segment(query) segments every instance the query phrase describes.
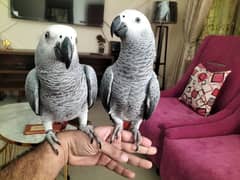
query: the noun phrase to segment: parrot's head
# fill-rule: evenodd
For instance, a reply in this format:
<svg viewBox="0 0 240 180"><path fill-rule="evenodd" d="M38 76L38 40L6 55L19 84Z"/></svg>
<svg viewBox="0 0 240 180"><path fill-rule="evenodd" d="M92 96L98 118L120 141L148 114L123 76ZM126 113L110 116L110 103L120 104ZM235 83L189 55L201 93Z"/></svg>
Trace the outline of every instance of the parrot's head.
<svg viewBox="0 0 240 180"><path fill-rule="evenodd" d="M37 60L36 64L49 65L55 63L64 63L66 68L68 69L69 68L71 64L73 59L79 59L77 58L73 58L77 56L77 49L76 45L77 41L77 34L75 30L72 27L64 25L51 25L45 30L41 36L36 50L35 57Z"/></svg>
<svg viewBox="0 0 240 180"><path fill-rule="evenodd" d="M111 34L113 37L113 33L114 34L122 39L122 40L128 38L133 39L133 38L137 40L137 39L146 37L149 35L153 35L151 26L149 21L145 15L139 11L132 9L129 9L122 11L118 16L113 19L111 26Z"/></svg>

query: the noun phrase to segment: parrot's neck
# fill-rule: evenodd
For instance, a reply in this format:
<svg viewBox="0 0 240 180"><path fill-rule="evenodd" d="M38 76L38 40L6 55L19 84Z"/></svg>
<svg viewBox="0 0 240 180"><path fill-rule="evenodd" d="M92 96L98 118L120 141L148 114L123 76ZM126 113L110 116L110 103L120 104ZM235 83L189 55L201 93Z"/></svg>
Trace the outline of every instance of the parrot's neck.
<svg viewBox="0 0 240 180"><path fill-rule="evenodd" d="M36 66L39 71L48 73L59 74L63 74L70 73L77 70L79 67L79 63L72 61L69 67L70 68L66 68L66 64L62 62L58 61L60 60L54 60L54 59L49 62L50 63L47 63L43 64L45 63L37 64Z"/></svg>
<svg viewBox="0 0 240 180"><path fill-rule="evenodd" d="M155 59L155 53L156 55L155 48L155 43L154 39L147 40L145 39L140 39L137 41L129 41L131 40L126 41L122 41L120 54L118 59L116 63L116 66L125 68L129 69L129 73L135 73L135 74L140 71L144 71L146 75L147 73L152 73L153 67L153 63Z"/></svg>
<svg viewBox="0 0 240 180"><path fill-rule="evenodd" d="M77 75L81 76L81 74L78 74L83 72L78 70L80 69L78 68L82 68L80 64L73 66L73 64L67 69L64 63L61 63L57 62L59 63L48 65L50 66L36 66L37 73L43 84L45 81L47 85L48 82L50 82L49 80L51 79L51 83L52 82L56 82L57 84L62 82L63 81L68 81L66 80L70 79L65 77L69 77L73 78ZM51 85L52 84L48 85L51 86ZM54 84L53 86L55 86Z"/></svg>
<svg viewBox="0 0 240 180"><path fill-rule="evenodd" d="M64 92L68 92L70 90L67 88L72 87L76 88L75 87L82 83L83 79L84 76L82 75L83 71L77 70L79 71L71 70L70 68L67 70L62 70L64 69L56 66L55 67L51 69L53 70L47 69L36 68L38 77L42 88L47 90L51 90L53 92L58 92L61 94L64 90Z"/></svg>

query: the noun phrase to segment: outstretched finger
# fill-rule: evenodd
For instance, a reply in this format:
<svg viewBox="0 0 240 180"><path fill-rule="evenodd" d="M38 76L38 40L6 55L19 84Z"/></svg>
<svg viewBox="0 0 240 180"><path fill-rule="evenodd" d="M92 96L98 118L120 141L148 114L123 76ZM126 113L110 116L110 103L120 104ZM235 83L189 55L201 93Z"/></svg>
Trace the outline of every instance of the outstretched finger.
<svg viewBox="0 0 240 180"><path fill-rule="evenodd" d="M104 167L108 168L108 169L113 171L122 176L129 178L133 178L135 177L135 173L132 171L123 166L118 162L109 157L109 156L102 154L99 160L98 165L104 166Z"/></svg>
<svg viewBox="0 0 240 180"><path fill-rule="evenodd" d="M105 167L113 171L122 176L132 179L135 177L135 173L132 171L126 168L116 161L112 160L105 166Z"/></svg>
<svg viewBox="0 0 240 180"><path fill-rule="evenodd" d="M122 151L111 144L110 144L106 142L102 142L102 147L100 151L102 152L108 156L112 159L119 162L127 162L128 160L128 154Z"/></svg>
<svg viewBox="0 0 240 180"><path fill-rule="evenodd" d="M101 151L115 161L120 162L126 162L132 165L143 168L148 169L152 167L152 163L151 162L147 160L131 154L125 153L127 152L122 152L122 151L116 148L112 145L108 143L103 143L103 145Z"/></svg>
<svg viewBox="0 0 240 180"><path fill-rule="evenodd" d="M155 147L149 146L151 147L145 147L147 146L140 145L138 151L136 151L136 144L123 142L122 144L121 142L121 147L123 151L130 153L135 153L149 155L153 155L157 153L157 149Z"/></svg>
<svg viewBox="0 0 240 180"><path fill-rule="evenodd" d="M124 130L123 130L121 134L122 141L125 142L129 142L133 143L134 141L133 134L131 132ZM147 147L150 147L152 144L151 140L143 136L142 136L140 144Z"/></svg>
<svg viewBox="0 0 240 180"><path fill-rule="evenodd" d="M148 160L142 158L132 154L129 154L129 157L128 164L138 167L146 169L150 169L152 166L152 162Z"/></svg>

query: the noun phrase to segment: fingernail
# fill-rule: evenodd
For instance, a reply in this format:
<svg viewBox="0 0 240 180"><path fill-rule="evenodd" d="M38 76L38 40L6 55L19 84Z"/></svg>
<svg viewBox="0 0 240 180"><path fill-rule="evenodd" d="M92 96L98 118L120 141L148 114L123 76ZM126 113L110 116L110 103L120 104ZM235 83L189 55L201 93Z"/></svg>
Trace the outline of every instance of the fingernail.
<svg viewBox="0 0 240 180"><path fill-rule="evenodd" d="M136 178L135 177L135 173L132 173L128 176L132 179Z"/></svg>
<svg viewBox="0 0 240 180"><path fill-rule="evenodd" d="M156 154L157 152L157 148L154 147L153 154Z"/></svg>
<svg viewBox="0 0 240 180"><path fill-rule="evenodd" d="M127 162L128 160L128 156L126 154L122 154L121 156L121 160L124 162Z"/></svg>

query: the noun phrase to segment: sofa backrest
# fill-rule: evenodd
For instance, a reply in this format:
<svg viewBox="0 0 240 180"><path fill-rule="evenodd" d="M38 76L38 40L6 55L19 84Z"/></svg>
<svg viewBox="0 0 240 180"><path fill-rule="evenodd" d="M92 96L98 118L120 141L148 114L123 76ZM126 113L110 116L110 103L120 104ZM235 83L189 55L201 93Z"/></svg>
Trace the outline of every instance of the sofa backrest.
<svg viewBox="0 0 240 180"><path fill-rule="evenodd" d="M224 84L217 98L213 108L213 112L216 112L222 109L235 98L240 91L240 37L234 36L207 36L201 44L189 68L193 71L194 67L200 63L201 63L209 70L213 72L218 71L222 71L229 70L233 71L229 75Z"/></svg>

